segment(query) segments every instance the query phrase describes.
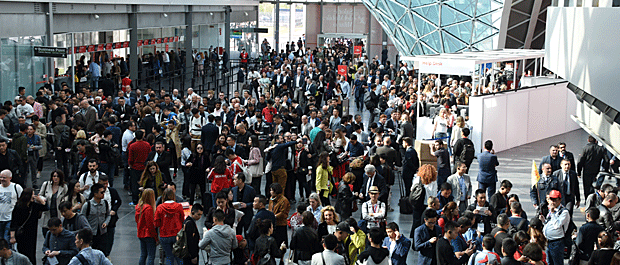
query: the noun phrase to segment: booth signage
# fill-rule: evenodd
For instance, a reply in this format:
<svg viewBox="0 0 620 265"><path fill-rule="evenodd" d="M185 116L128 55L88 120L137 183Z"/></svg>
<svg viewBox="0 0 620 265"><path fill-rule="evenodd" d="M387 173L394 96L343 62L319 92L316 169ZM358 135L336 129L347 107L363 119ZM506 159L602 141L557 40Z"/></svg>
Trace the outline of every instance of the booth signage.
<svg viewBox="0 0 620 265"><path fill-rule="evenodd" d="M419 69L421 73L443 74L456 75L470 75L475 69L475 61L463 60L435 60L430 59L426 60L419 60Z"/></svg>
<svg viewBox="0 0 620 265"><path fill-rule="evenodd" d="M354 46L354 55L361 55L362 53L362 46Z"/></svg>
<svg viewBox="0 0 620 265"><path fill-rule="evenodd" d="M67 58L67 48L54 47L38 46L34 46L34 56L43 57Z"/></svg>
<svg viewBox="0 0 620 265"><path fill-rule="evenodd" d="M338 65L338 74L345 77L345 81L347 78L347 74L346 76L347 70L347 65Z"/></svg>
<svg viewBox="0 0 620 265"><path fill-rule="evenodd" d="M242 32L239 30L232 30L230 36L230 38L236 39L240 39L242 36Z"/></svg>

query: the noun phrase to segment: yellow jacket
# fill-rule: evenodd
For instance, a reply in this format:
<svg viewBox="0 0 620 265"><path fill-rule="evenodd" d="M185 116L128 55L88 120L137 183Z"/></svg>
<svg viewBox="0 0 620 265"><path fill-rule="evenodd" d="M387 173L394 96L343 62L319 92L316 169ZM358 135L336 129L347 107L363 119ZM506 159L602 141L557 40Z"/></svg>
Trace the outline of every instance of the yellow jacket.
<svg viewBox="0 0 620 265"><path fill-rule="evenodd" d="M364 251L365 247L366 234L360 229L359 228L357 232L356 233L349 236L351 242L348 247L349 260L351 261L350 265L354 265L358 259L359 254Z"/></svg>
<svg viewBox="0 0 620 265"><path fill-rule="evenodd" d="M317 192L320 196L325 197L329 196L329 191L333 188L333 184L331 184L329 179L329 175L333 173L333 167L329 165L327 169L324 169L322 166L318 166L316 170L316 186Z"/></svg>

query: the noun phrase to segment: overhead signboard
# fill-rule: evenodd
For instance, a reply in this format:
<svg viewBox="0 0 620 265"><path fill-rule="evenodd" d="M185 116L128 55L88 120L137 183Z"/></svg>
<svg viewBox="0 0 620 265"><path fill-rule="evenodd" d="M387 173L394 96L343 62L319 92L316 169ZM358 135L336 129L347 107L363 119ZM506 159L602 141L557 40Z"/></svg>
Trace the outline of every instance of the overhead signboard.
<svg viewBox="0 0 620 265"><path fill-rule="evenodd" d="M419 60L419 69L420 73L436 74L463 75L471 75L475 69L475 61L469 60L456 60L428 59L424 58L426 59Z"/></svg>
<svg viewBox="0 0 620 265"><path fill-rule="evenodd" d="M34 56L41 57L48 57L63 58L67 58L67 48L55 47L38 46L34 46Z"/></svg>
<svg viewBox="0 0 620 265"><path fill-rule="evenodd" d="M237 39L243 38L242 37L242 32L239 30L232 30L230 36L230 38Z"/></svg>

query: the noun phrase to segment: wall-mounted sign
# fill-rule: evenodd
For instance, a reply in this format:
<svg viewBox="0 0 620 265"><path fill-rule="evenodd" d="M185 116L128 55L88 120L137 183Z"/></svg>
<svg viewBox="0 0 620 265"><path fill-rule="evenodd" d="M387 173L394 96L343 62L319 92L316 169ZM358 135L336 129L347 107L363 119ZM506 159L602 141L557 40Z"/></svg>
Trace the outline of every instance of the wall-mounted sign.
<svg viewBox="0 0 620 265"><path fill-rule="evenodd" d="M67 48L55 47L35 46L34 47L34 56L43 57L67 58Z"/></svg>

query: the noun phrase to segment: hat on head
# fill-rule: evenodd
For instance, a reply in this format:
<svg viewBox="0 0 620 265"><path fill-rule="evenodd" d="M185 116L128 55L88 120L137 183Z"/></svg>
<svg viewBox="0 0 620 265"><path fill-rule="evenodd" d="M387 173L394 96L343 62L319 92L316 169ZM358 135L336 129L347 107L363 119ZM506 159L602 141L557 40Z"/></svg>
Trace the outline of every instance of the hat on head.
<svg viewBox="0 0 620 265"><path fill-rule="evenodd" d="M241 235L236 235L236 238L239 244L243 239L243 236Z"/></svg>
<svg viewBox="0 0 620 265"><path fill-rule="evenodd" d="M562 198L562 196L560 192L561 191L555 190L553 190L549 192L549 198L556 199Z"/></svg>
<svg viewBox="0 0 620 265"><path fill-rule="evenodd" d="M347 222L343 221L344 222L341 222L337 225L336 230L337 231L345 232L349 234L353 234L353 233L350 228L350 226Z"/></svg>
<svg viewBox="0 0 620 265"><path fill-rule="evenodd" d="M371 186L368 192L369 193L380 193L379 188L376 186Z"/></svg>

